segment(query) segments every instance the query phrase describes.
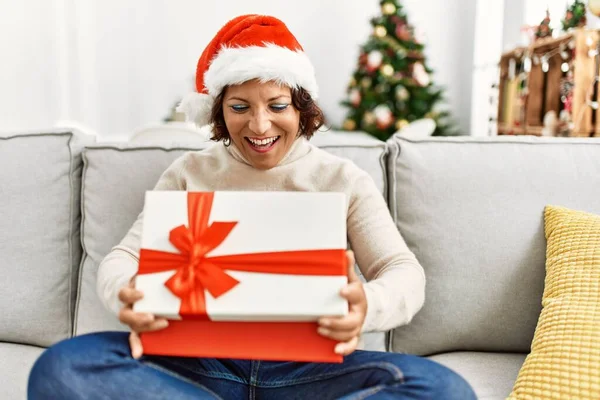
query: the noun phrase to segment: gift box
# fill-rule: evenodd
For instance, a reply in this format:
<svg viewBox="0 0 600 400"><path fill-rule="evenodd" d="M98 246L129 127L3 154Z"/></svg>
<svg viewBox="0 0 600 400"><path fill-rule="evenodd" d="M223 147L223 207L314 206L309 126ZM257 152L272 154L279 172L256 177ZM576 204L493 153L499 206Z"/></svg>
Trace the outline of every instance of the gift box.
<svg viewBox="0 0 600 400"><path fill-rule="evenodd" d="M144 293L144 298L134 304L134 311L151 313L169 319L169 327L159 331L142 333L141 338L145 354L199 357L232 358L290 361L341 362L342 358L333 351L337 343L318 334L316 320L322 316L342 316L348 313L348 303L338 292L347 284L346 239L346 201L343 193L281 192L219 192L148 191L145 199L139 269L135 286Z"/></svg>

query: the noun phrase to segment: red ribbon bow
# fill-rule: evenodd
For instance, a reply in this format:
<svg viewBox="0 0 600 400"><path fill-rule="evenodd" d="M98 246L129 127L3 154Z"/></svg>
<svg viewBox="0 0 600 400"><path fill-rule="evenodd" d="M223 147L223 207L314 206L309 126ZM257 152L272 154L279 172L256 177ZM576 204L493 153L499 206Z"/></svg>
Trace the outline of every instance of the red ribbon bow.
<svg viewBox="0 0 600 400"><path fill-rule="evenodd" d="M221 244L238 222L214 222L208 226L208 221L215 193L206 193L188 192L188 227L181 225L171 230L169 240L181 253L174 253L144 249L140 253L140 261L138 274L145 274L176 270L175 274L165 283L172 293L181 298L180 316L207 319L205 296L205 289L216 299L236 286L239 282L224 270L304 275L346 275L346 257L344 249L322 250L288 251L265 253L239 254L226 256L206 257L206 254Z"/></svg>

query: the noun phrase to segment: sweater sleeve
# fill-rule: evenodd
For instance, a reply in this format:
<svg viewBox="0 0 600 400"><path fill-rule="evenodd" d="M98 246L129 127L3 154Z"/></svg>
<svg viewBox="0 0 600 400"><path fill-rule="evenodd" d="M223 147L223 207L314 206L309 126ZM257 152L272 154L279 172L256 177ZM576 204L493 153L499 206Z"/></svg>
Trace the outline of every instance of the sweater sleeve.
<svg viewBox="0 0 600 400"><path fill-rule="evenodd" d="M408 247L395 225L383 197L379 192L370 176L362 171L360 176L355 180L350 197L348 219L348 236L360 270L367 281L364 285L368 306L366 318L362 328L363 332L386 331L402 325L408 324L423 305L425 296L425 277L424 270Z"/></svg>
<svg viewBox="0 0 600 400"><path fill-rule="evenodd" d="M97 293L105 307L117 316L123 304L118 300L118 293L121 288L127 285L132 277L136 274L138 269L143 215L143 210L120 243L112 248L110 253L100 263L97 275L97 283L96 287ZM161 176L153 190L185 190L186 186L182 176L182 171L185 165L185 156L182 156L172 163L169 167Z"/></svg>

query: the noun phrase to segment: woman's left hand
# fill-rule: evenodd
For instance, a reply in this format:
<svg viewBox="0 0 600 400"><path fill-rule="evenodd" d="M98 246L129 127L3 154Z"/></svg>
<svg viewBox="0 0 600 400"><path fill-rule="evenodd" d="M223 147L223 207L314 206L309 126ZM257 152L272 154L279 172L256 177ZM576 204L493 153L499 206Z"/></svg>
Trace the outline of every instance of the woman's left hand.
<svg viewBox="0 0 600 400"><path fill-rule="evenodd" d="M355 263L354 255L352 251L347 251L347 256L349 272L348 273L349 282L340 292L341 296L347 300L349 304L349 311L347 315L342 317L324 317L318 320L319 324L318 332L322 335L340 342L335 346L335 352L345 356L350 354L355 351L358 345L362 327L366 316L367 308L367 301L365 292L363 286L354 269Z"/></svg>

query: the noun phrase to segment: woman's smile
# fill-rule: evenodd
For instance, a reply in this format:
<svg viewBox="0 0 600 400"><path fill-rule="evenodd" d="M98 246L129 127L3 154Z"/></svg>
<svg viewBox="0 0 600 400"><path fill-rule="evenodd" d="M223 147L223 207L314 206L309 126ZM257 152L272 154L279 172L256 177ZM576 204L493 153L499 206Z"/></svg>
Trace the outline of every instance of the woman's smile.
<svg viewBox="0 0 600 400"><path fill-rule="evenodd" d="M259 153L266 153L272 150L276 145L280 136L274 136L266 138L258 138L244 137L249 144L252 149Z"/></svg>

